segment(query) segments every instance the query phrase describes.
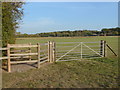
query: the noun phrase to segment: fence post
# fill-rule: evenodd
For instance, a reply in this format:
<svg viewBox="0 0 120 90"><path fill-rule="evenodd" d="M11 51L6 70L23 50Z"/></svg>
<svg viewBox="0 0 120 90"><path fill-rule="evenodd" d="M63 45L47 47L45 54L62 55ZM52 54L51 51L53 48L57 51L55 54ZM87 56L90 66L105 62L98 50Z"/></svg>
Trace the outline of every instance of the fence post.
<svg viewBox="0 0 120 90"><path fill-rule="evenodd" d="M31 47L29 47L29 53L31 53ZM31 62L31 56L30 54L29 59ZM28 44L31 45L31 43Z"/></svg>
<svg viewBox="0 0 120 90"><path fill-rule="evenodd" d="M52 42L53 48L52 47L53 55L53 62L57 61L56 60L56 56L55 47L55 42Z"/></svg>
<svg viewBox="0 0 120 90"><path fill-rule="evenodd" d="M53 44L50 40L50 61L52 64L53 60Z"/></svg>
<svg viewBox="0 0 120 90"><path fill-rule="evenodd" d="M106 41L104 41L104 57L106 57Z"/></svg>
<svg viewBox="0 0 120 90"><path fill-rule="evenodd" d="M7 64L8 66L7 65L8 71L9 72L11 72L11 68L10 57L10 44L7 44L7 49L8 47L7 52L8 60Z"/></svg>
<svg viewBox="0 0 120 90"><path fill-rule="evenodd" d="M81 60L82 58L82 41L81 43Z"/></svg>
<svg viewBox="0 0 120 90"><path fill-rule="evenodd" d="M103 40L101 40L100 43L100 54L103 58Z"/></svg>
<svg viewBox="0 0 120 90"><path fill-rule="evenodd" d="M48 41L48 62L50 62L50 41Z"/></svg>
<svg viewBox="0 0 120 90"><path fill-rule="evenodd" d="M105 43L106 51L106 58L108 54L107 52L108 52L107 46L107 42Z"/></svg>
<svg viewBox="0 0 120 90"><path fill-rule="evenodd" d="M40 66L40 44L38 42L37 46L38 45L37 49L38 53L38 69Z"/></svg>
<svg viewBox="0 0 120 90"><path fill-rule="evenodd" d="M106 57L106 41L101 40L100 45L100 55L102 55L102 57Z"/></svg>

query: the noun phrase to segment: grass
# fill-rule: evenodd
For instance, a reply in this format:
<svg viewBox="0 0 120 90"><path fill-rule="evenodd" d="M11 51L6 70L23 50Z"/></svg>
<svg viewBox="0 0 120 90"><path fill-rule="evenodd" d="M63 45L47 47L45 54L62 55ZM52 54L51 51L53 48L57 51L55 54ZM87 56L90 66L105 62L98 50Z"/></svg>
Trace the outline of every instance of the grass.
<svg viewBox="0 0 120 90"><path fill-rule="evenodd" d="M32 69L25 72L19 73L21 72L16 72L8 74L9 73L3 73L3 87L6 88L77 88L105 88L109 87L110 88L114 88L118 87L117 84L118 74L118 70L117 59L113 59L101 58L103 59L98 59L86 61L87 60L79 61L73 61L59 62L44 66L39 69Z"/></svg>
<svg viewBox="0 0 120 90"><path fill-rule="evenodd" d="M23 44L28 43L34 44L41 43L47 43L49 41L54 41L56 42L57 52L61 53L65 53L68 51L62 51L65 50L69 50L75 46L79 44L78 43L64 44L57 44L59 42L100 42L98 41L103 40L107 41L107 42L118 55L118 37L116 36L97 36L95 37L47 37L33 38L18 38L16 41L16 43L22 44L25 43ZM88 49L88 50L87 51L83 51L85 55L86 54L95 54L90 52L91 50ZM108 50L108 52L107 52L109 57L113 57L114 56L113 53L112 54L110 50ZM94 44L90 43L89 44L85 44L89 46L96 45L97 45L98 47L99 43ZM91 47L94 49L100 49L97 47ZM75 49L80 51L80 45L78 48ZM42 46L41 50L42 48L47 49L47 47ZM72 47L62 47L64 46L74 46ZM84 47L84 49L87 49L87 48ZM60 55L57 56L60 57ZM74 51L75 53L75 50Z"/></svg>
<svg viewBox="0 0 120 90"><path fill-rule="evenodd" d="M117 81L118 83L118 58L114 57L114 56L109 50L108 53L108 58L89 59L85 59L76 61L69 61L53 63L42 67L38 69L31 69L27 71L21 72L17 72L9 73L3 72L3 88L108 88L106 87L113 88L117 88L118 86ZM116 53L118 53L118 37L104 37L100 36L102 37L69 37L67 38L63 37L51 38L53 37L39 38L18 38L16 41L16 43L30 43L35 44L39 42L40 43L44 43L48 41L65 42L93 42L102 40L106 40L109 45L113 48ZM80 58L78 54L76 54L76 58ZM75 54L71 53L70 55L71 55L75 56ZM70 59L71 58L65 57L66 59ZM78 50L78 49L79 48L75 49Z"/></svg>
<svg viewBox="0 0 120 90"><path fill-rule="evenodd" d="M42 43L44 43L48 41L64 42L72 42L70 41L74 42L72 41L77 42L89 42L94 41L95 42L96 41L105 40L111 43L111 42L115 42L118 41L118 37L116 36L95 36L97 37L93 36L95 37L47 37L33 38L17 38L16 43L30 43L31 41L32 44L36 44L37 42Z"/></svg>

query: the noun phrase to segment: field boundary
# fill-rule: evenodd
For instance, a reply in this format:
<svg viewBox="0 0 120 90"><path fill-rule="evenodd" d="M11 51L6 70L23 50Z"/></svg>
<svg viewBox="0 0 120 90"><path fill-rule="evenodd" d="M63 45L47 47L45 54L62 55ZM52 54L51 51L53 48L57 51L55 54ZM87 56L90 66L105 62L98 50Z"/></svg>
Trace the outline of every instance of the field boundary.
<svg viewBox="0 0 120 90"><path fill-rule="evenodd" d="M0 57L0 60L7 59L7 68L8 72L11 72L11 66L12 64L25 63L37 63L37 67L39 68L41 66L39 65L45 62L51 62L49 63L55 62L55 43L50 41L47 43L42 44L38 43L36 44L38 45L24 44L7 44L7 47L5 48L0 48L1 51L7 51L6 55L7 53L7 56L5 57ZM46 50L48 50L48 56L47 54L46 56L42 55L40 54ZM12 60L11 62L11 59L30 59L28 60L22 60L18 61L14 60L14 61ZM42 46L45 46L45 44L48 48L44 50L41 50ZM37 56L36 60L32 60L31 57L32 56ZM36 48L37 51L33 53L31 48ZM25 48L28 48L28 50L23 49ZM14 50L16 49L21 49L19 50ZM44 57L41 58L41 56L44 56Z"/></svg>
<svg viewBox="0 0 120 90"><path fill-rule="evenodd" d="M0 56L0 60L7 59L7 68L8 72L11 72L11 66L12 64L23 63L37 63L37 68L39 68L41 63L49 62L51 63L59 61L63 61L77 60L81 60L85 58L87 56L89 58L97 58L106 57L107 55L106 48L110 49L111 52L116 56L118 56L110 46L110 45L107 44L106 41L102 40L98 42L59 42L57 43L52 41L48 41L48 43L37 43L37 45L32 45L31 43L27 44L7 44L7 47L5 48L0 48L1 51L7 51L7 56L1 57ZM83 52L88 52L85 50L87 50L92 53L92 52L96 55L90 56L88 55ZM46 55L42 55L41 53L47 50L47 54ZM80 51L78 50L74 51L76 52L70 53L73 51L77 48L80 47ZM68 60L70 59L65 60L63 58L64 57L68 57L73 59ZM36 52L32 52L32 49L30 48L36 48ZM41 49L43 46L47 46L47 48L43 50ZM36 59L32 59L31 56L37 56L37 58ZM16 59L20 59L20 61L14 60ZM66 50L66 48L69 48L67 52ZM68 44L65 46L62 44ZM59 46L59 48L61 49L59 50L57 50ZM27 58L29 60L23 60ZM72 44L75 44L73 47ZM77 59L74 57L78 57L78 58ZM27 50L25 49L23 48L27 48ZM59 56L59 57L56 56L60 55ZM58 45L62 45L61 46L60 46ZM67 55L70 54L72 55ZM64 52L65 50L66 52ZM81 56L79 57L77 56ZM64 60L60 60L62 59ZM98 45L95 45L96 44ZM71 46L68 46L69 45ZM95 47L97 48L94 48ZM16 50L17 49L19 50Z"/></svg>

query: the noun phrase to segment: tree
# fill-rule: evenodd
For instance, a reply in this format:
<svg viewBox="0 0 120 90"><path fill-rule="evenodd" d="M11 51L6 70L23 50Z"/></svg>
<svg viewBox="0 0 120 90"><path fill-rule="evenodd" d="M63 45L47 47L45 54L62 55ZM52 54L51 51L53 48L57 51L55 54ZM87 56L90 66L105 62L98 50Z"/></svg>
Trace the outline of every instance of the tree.
<svg viewBox="0 0 120 90"><path fill-rule="evenodd" d="M21 32L16 32L15 35L21 35Z"/></svg>
<svg viewBox="0 0 120 90"><path fill-rule="evenodd" d="M15 35L16 29L20 26L18 26L20 22L20 21L22 18L23 14L23 10L22 5L25 3L21 2L3 2L2 5L2 45L4 48L7 44L8 43L12 44L15 43Z"/></svg>

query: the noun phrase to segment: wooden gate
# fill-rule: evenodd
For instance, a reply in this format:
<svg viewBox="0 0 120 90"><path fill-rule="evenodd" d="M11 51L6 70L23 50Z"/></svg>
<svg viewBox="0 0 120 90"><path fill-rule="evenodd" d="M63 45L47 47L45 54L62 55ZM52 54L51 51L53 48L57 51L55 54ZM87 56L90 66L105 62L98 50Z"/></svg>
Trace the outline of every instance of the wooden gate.
<svg viewBox="0 0 120 90"><path fill-rule="evenodd" d="M31 43L29 44L7 44L7 47L5 48L0 48L0 50L7 50L7 55L6 57L2 57L0 58L1 60L3 59L7 59L7 66L8 72L11 72L11 66L12 64L25 63L37 63L37 67L39 68L41 63L48 62L54 62L55 60L55 43L53 42L48 41L50 42L46 43L39 43L36 45L32 45Z"/></svg>

